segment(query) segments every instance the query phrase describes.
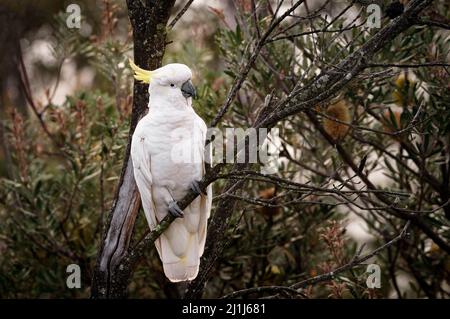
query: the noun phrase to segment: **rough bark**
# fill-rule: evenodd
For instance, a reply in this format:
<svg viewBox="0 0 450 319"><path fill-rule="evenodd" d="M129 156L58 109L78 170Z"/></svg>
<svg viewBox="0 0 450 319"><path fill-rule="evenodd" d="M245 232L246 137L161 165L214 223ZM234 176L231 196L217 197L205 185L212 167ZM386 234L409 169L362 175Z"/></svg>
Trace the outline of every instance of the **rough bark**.
<svg viewBox="0 0 450 319"><path fill-rule="evenodd" d="M121 176L116 193L114 203L109 216L107 225L98 255L95 269L91 294L92 298L111 298L126 297L127 288L133 269L119 269L119 265L127 253L137 214L140 207L140 200L138 191L135 183L130 155L131 138L138 121L147 112L148 96L147 85L135 82L133 95L134 95L128 143L125 153ZM133 29L134 51L134 59L136 64L147 69L155 69L161 66L166 44L166 26L175 0L144 1L134 0L127 0L129 18Z"/></svg>

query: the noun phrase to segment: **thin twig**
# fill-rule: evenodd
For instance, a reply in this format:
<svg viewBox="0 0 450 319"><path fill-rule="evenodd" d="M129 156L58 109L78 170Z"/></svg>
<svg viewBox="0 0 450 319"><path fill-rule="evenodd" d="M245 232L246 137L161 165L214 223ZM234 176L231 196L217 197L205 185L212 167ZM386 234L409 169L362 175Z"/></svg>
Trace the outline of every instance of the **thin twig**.
<svg viewBox="0 0 450 319"><path fill-rule="evenodd" d="M191 4L192 4L194 0L188 0L186 4L184 6L178 13L170 23L169 22L168 28L169 30L173 29L173 28L175 25L186 12L189 8Z"/></svg>
<svg viewBox="0 0 450 319"><path fill-rule="evenodd" d="M391 67L406 68L410 68L431 67L450 67L450 63L440 62L426 62L422 63L418 63L416 64L411 63L407 64L393 63L375 63L367 64L367 67Z"/></svg>
<svg viewBox="0 0 450 319"><path fill-rule="evenodd" d="M333 280L339 274L352 269L360 265L367 260L377 255L385 249L393 245L402 239L407 235L407 231L410 225L410 221L408 221L403 228L399 235L388 242L369 253L361 257L360 256L361 252L364 247L364 245L360 248L355 256L350 262L327 273L315 276L294 284L288 287L284 286L275 286L255 287L236 291L221 297L225 299L241 297L254 293L274 292L277 293L284 291L294 294L292 292L301 293L298 290L306 287L310 285L314 285L321 282ZM273 298L277 296L272 296L268 298Z"/></svg>
<svg viewBox="0 0 450 319"><path fill-rule="evenodd" d="M394 238L371 252L361 257L356 256L348 263L330 272L313 277L302 281L289 287L295 289L303 288L309 285L316 284L320 282L327 281L334 279L337 274L344 272L353 268L361 264L371 258L377 255L382 251L387 248L393 245L402 239L407 235L407 231L409 227L411 222L409 220L403 228L399 235Z"/></svg>

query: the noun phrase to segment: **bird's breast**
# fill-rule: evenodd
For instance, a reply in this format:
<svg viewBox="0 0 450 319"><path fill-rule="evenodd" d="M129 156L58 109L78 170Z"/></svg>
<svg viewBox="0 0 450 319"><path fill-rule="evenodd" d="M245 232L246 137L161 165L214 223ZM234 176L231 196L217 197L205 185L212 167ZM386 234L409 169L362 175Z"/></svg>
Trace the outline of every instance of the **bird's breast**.
<svg viewBox="0 0 450 319"><path fill-rule="evenodd" d="M196 118L188 114L176 117L172 119L165 116L149 114L139 122L137 127L133 136L133 142L141 145L149 155L151 168L152 178L154 185L164 186L173 189L173 183L177 184L177 189L187 189L192 181L201 179L203 168L203 151L205 142L202 136L201 131L196 124Z"/></svg>

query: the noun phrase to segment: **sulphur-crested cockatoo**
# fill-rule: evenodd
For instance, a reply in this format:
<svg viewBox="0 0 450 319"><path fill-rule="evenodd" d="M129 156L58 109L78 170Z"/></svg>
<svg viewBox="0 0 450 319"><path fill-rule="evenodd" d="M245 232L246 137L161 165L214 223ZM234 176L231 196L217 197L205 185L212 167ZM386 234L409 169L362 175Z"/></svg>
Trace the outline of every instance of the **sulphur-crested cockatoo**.
<svg viewBox="0 0 450 319"><path fill-rule="evenodd" d="M132 138L131 151L135 179L140 193L145 215L151 230L169 213L179 218L175 219L166 231L154 242L163 264L164 273L170 281L175 282L192 280L197 276L201 257L204 250L206 236L207 220L210 214L212 197L211 185L207 187L206 194L201 193L198 183L205 173L205 157L204 153L207 128L205 122L196 114L192 106L192 99L196 94L191 80L192 72L185 64L168 64L153 71L141 69L129 60L136 79L149 84L149 111L138 123ZM182 212L176 201L183 198L190 188L200 195Z"/></svg>

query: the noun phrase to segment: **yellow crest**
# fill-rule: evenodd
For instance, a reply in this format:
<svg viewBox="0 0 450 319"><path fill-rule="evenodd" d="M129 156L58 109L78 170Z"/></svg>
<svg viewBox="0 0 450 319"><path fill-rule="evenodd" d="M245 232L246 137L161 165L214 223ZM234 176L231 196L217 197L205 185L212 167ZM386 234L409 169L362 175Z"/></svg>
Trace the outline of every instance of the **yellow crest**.
<svg viewBox="0 0 450 319"><path fill-rule="evenodd" d="M130 65L134 72L134 77L135 79L144 83L150 83L151 79L153 75L153 72L148 70L143 69L139 67L130 59L129 60Z"/></svg>

